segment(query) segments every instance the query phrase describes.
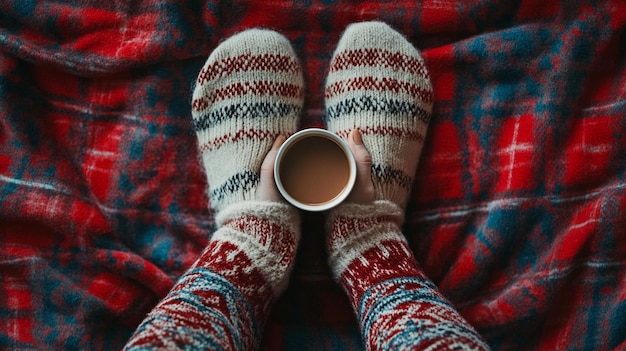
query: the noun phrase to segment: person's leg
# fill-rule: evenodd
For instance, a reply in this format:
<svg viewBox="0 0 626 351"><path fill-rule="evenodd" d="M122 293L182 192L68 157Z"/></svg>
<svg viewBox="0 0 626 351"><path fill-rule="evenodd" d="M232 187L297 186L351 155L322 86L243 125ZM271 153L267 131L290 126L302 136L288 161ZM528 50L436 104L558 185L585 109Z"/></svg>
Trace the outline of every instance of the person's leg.
<svg viewBox="0 0 626 351"><path fill-rule="evenodd" d="M221 44L211 55L199 73L192 103L193 125L198 137L199 148L209 183L211 205L217 212L230 204L238 201L255 199L255 193L259 180L259 171L263 158L278 135L289 136L297 131L298 119L302 109L304 96L304 85L302 71L294 51L287 39L275 32L253 29L237 34Z"/></svg>
<svg viewBox="0 0 626 351"><path fill-rule="evenodd" d="M419 52L401 35L385 24L378 22L368 22L351 25L343 35L331 61L325 92L328 130L347 138L358 162L370 166L359 168L360 175L369 174L374 192L368 200L367 179L362 178L349 201L330 211L328 240L329 264L335 277L346 291L358 318L363 338L368 350L401 349L488 349L487 345L422 272L401 231L404 218L404 212L432 110L433 94L429 75ZM360 132L351 134L352 129Z"/></svg>
<svg viewBox="0 0 626 351"><path fill-rule="evenodd" d="M147 349L156 348L252 350L257 348L272 302L286 287L288 275L294 262L300 233L299 212L281 201L272 179L272 164L281 141L296 131L304 97L303 76L296 55L286 38L272 31L255 29L240 33L221 43L209 57L199 75L193 95L192 116L209 188L210 204L215 211L218 229L193 267L181 277L170 293L149 314L128 343L127 349Z"/></svg>

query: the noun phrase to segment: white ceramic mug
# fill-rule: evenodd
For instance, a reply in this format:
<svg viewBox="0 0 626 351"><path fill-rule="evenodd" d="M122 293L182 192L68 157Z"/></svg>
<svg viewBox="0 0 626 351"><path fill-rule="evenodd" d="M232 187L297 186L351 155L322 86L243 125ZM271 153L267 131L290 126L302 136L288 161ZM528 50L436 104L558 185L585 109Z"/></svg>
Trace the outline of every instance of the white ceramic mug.
<svg viewBox="0 0 626 351"><path fill-rule="evenodd" d="M356 163L353 155L347 143L336 135L324 129L311 128L299 131L287 139L279 149L274 166L274 176L277 187L284 198L293 205L301 209L311 211L324 211L342 203L351 192L356 180Z"/></svg>

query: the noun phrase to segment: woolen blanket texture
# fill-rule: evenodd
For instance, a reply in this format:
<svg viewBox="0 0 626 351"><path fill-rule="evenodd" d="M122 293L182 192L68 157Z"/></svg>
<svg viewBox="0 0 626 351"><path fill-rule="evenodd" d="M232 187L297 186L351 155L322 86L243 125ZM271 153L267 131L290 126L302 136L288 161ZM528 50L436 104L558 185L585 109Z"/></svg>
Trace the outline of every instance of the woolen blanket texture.
<svg viewBox="0 0 626 351"><path fill-rule="evenodd" d="M622 1L379 1L344 2L336 1L53 1L11 0L0 2L0 325L0 349L112 350L121 348L141 321L201 253L216 227L191 120L191 91L205 59L221 41L242 30L260 26L281 32L290 40L304 68L306 96L300 127L324 127L324 86L330 58L344 29L352 22L382 20L404 35L422 54L432 78L435 95L434 109L406 213L405 235L423 270L495 350L626 350L626 4ZM324 218L320 213L302 215L302 238L290 285L275 306L264 334L262 350L360 350L362 345L349 301L331 276L326 257Z"/></svg>

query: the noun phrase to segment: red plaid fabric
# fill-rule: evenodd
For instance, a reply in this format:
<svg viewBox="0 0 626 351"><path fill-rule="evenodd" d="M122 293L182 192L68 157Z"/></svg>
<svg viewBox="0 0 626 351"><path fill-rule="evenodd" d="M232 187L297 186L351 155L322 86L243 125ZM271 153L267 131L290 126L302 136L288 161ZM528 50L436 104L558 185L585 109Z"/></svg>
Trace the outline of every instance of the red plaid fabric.
<svg viewBox="0 0 626 351"><path fill-rule="evenodd" d="M626 186L626 41L626 6L622 1L568 2L529 0L504 4L500 2L397 1L393 2L277 1L173 1L41 2L14 0L0 3L0 304L0 347L7 349L120 349L141 321L200 254L215 229L213 215L207 208L206 182L198 158L191 120L191 87L209 53L224 38L249 27L264 27L280 31L290 39L304 66L307 89L301 127L323 127L323 86L330 58L341 33L349 23L375 19L384 21L406 36L421 51L434 83L435 105L407 212L404 232L424 272L495 350L617 350L626 348ZM303 237L289 288L276 304L264 333L263 349L354 350L362 348L355 317L344 294L329 275L324 248L324 217L309 213L303 217Z"/></svg>

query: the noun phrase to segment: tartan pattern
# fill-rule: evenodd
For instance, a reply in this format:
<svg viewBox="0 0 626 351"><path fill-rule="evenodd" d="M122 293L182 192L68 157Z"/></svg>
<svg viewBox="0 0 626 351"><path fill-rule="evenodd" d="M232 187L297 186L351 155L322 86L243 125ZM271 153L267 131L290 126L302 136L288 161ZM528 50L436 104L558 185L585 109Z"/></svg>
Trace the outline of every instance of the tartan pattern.
<svg viewBox="0 0 626 351"><path fill-rule="evenodd" d="M119 349L146 315L199 256L217 226L206 206L208 198L190 117L192 86L208 54L225 38L244 29L260 26L278 30L289 38L301 60L307 87L301 126L323 127L324 78L336 43L348 23L376 19L389 23L420 50L433 81L434 108L406 215L405 234L424 272L495 350L618 349L626 348L626 276L625 111L625 47L626 5L619 0L567 2L528 0L512 3L423 1L341 3L262 1L226 3L212 1L64 2L13 1L0 2L0 318L0 346L7 349ZM265 329L262 349L355 350L363 347L349 302L331 278L324 253L323 220L318 213L303 216L301 248L288 290L277 302Z"/></svg>

